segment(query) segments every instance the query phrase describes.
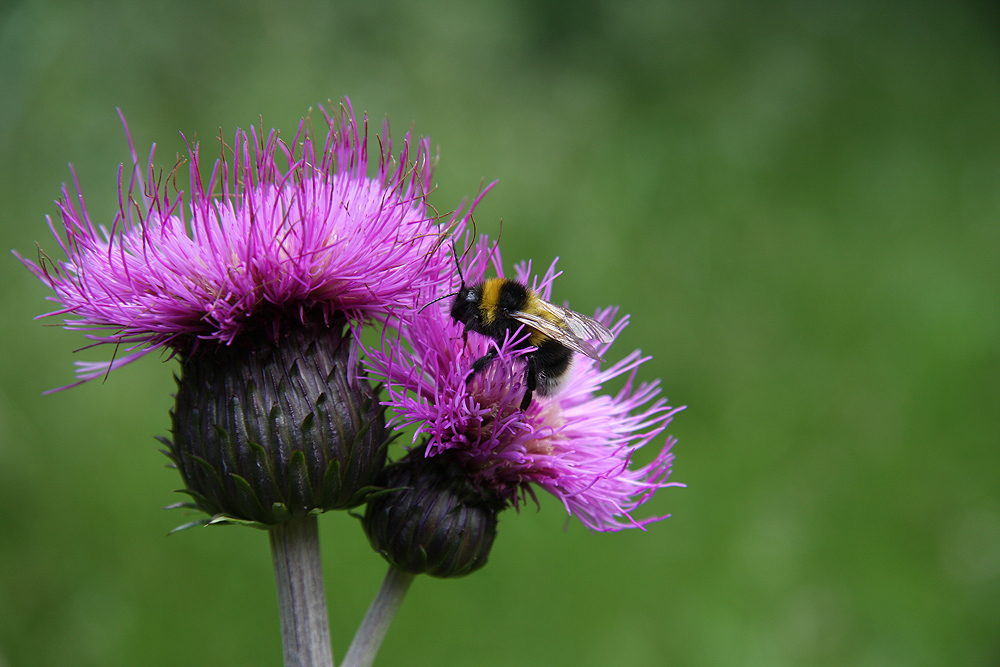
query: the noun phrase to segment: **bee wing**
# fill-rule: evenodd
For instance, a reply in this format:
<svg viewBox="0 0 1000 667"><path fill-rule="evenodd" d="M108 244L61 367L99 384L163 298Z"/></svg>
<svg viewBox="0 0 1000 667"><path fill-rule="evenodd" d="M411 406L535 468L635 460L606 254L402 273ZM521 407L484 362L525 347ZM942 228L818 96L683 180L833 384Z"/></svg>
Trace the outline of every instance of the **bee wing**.
<svg viewBox="0 0 1000 667"><path fill-rule="evenodd" d="M568 329L572 331L575 336L584 340L594 340L604 343L611 342L614 338L614 334L606 327L594 319L576 312L541 300L539 306L561 319Z"/></svg>
<svg viewBox="0 0 1000 667"><path fill-rule="evenodd" d="M574 334L570 329L562 327L558 324L538 315L521 311L511 312L511 317L539 333L560 343L573 350L584 354L589 357L599 361L605 361L600 356L594 346Z"/></svg>
<svg viewBox="0 0 1000 667"><path fill-rule="evenodd" d="M570 310L539 300L537 304L539 310L550 314L559 321L552 321L540 315L518 311L511 314L513 318L530 327L541 334L553 339L571 349L599 361L604 361L596 349L588 340L597 340L601 342L610 342L614 337L612 332L595 320Z"/></svg>

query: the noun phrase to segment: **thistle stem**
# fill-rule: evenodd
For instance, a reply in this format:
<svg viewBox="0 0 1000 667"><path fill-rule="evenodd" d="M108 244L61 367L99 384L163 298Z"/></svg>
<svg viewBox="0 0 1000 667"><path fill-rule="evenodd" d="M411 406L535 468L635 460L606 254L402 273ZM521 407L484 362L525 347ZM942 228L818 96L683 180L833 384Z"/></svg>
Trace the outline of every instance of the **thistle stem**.
<svg viewBox="0 0 1000 667"><path fill-rule="evenodd" d="M320 555L317 517L309 514L274 526L269 531L277 586L285 667L333 667L334 663L330 644L329 629Z"/></svg>
<svg viewBox="0 0 1000 667"><path fill-rule="evenodd" d="M411 574L390 566L386 576L375 598L371 604L347 652L342 667L370 667L372 664L391 623L415 575Z"/></svg>

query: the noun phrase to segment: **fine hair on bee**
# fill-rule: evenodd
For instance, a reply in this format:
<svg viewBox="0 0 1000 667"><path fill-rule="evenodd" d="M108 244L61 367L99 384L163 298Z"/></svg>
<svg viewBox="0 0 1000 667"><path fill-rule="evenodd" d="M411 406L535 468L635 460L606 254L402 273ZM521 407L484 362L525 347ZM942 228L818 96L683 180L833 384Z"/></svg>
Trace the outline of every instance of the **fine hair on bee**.
<svg viewBox="0 0 1000 667"><path fill-rule="evenodd" d="M522 411L529 407L534 392L544 396L556 394L569 373L575 351L598 361L605 361L589 341L611 342L615 335L606 327L592 318L545 301L533 290L513 279L501 277L489 278L469 287L465 284L456 252L456 259L461 285L452 304L451 317L464 325L464 335L471 331L488 337L501 344L521 327L529 334L527 344L537 349L525 355L526 368L525 377L526 392L520 405ZM467 383L487 367L497 356L497 348L493 348L474 362Z"/></svg>

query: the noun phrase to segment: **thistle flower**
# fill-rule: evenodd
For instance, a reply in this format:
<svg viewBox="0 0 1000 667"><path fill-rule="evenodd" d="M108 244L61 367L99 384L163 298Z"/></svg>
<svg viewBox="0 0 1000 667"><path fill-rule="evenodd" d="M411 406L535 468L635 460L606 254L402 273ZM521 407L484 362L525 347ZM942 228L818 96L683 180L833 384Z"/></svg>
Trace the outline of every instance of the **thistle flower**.
<svg viewBox="0 0 1000 667"><path fill-rule="evenodd" d="M400 463L387 467L380 482L387 487L407 485L407 466L426 468L425 460L440 459L453 494L469 503L516 508L534 495L536 486L552 494L589 529L600 532L642 527L665 516L635 518L632 513L662 487L682 485L669 481L674 439L668 436L660 452L648 464L630 469L633 453L660 435L680 408L671 408L659 397L659 382L635 383L636 369L649 359L636 350L604 370L594 361L578 354L563 389L554 396L536 396L525 411L518 409L524 393L524 360L528 331L499 343L474 333L464 337L462 325L451 320L448 303L405 316L399 340L385 339L380 349L369 350L365 364L371 377L384 380L388 395L384 403L391 409L395 428L414 427L413 448ZM396 566L407 570L414 548L429 554L437 546L415 542L398 548L390 537L412 514L401 489L372 498L364 522L372 545ZM462 272L469 284L482 280L491 258L497 275L503 275L499 253L482 240ZM530 263L516 267L516 278L548 300L556 274L554 263L542 277L531 276ZM618 335L627 324L627 316L616 320L617 308L599 309L595 317ZM468 381L471 365L492 347L497 351L496 361ZM624 387L614 396L598 393L605 382L625 374ZM479 557L482 565L488 552L488 544ZM611 344L598 346L602 355Z"/></svg>
<svg viewBox="0 0 1000 667"><path fill-rule="evenodd" d="M166 348L181 361L171 441L165 441L197 506L209 514L269 524L318 510L358 505L384 462L386 437L383 412L368 381L356 378L358 347L354 340L362 325L412 308L419 294L435 287L451 270L450 255L440 247L444 229L463 225L465 218L457 212L446 228L426 204L433 168L428 139L414 142L407 133L396 157L386 124L373 160L369 154L367 116L359 127L348 102L335 117L322 108L326 135L316 136L307 117L288 144L276 132L237 131L232 149L216 161L209 177L203 180L198 144L189 145L189 192L169 192L181 162L167 176L153 167L154 145L144 174L132 148L133 170L119 169L119 210L107 230L90 219L82 195L72 196L66 186L58 203L64 239L48 221L67 259L22 262L54 292L59 308L48 315L65 317L65 328L82 331L94 344L111 344L124 355L110 362L78 364L78 383L99 377L154 350Z"/></svg>
<svg viewBox="0 0 1000 667"><path fill-rule="evenodd" d="M119 211L108 230L91 222L81 193L74 198L65 184L59 205L65 241L48 222L67 257L65 261L21 261L56 294L48 298L62 307L44 316L68 315L65 328L84 331L91 341L112 345L130 354L109 364L79 364L79 380L90 380L158 348L169 347L185 355L210 342L228 345L250 329L263 328L273 335L291 321L359 320L412 306L418 290L437 284L450 269L448 254L436 251L441 229L425 203L433 170L427 138L412 147L409 133L396 160L386 124L374 178L369 176L367 117L360 129L348 104L339 119L322 109L329 131L323 144L313 135L307 118L287 145L273 129L264 138L255 130L237 131L230 164L225 155L216 162L207 182L202 180L198 144L189 147L190 194L171 195L166 187L181 163L166 178L154 169L152 149L144 180L133 149L135 168L125 183L119 169Z"/></svg>

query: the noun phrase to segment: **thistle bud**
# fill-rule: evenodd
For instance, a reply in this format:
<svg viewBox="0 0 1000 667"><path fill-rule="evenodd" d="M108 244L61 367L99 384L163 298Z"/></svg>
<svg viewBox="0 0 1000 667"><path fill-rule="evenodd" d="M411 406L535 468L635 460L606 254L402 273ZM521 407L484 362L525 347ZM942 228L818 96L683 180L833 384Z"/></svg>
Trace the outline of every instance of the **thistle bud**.
<svg viewBox="0 0 1000 667"><path fill-rule="evenodd" d="M292 326L276 341L269 336L247 336L212 353L198 352L183 359L172 419L172 441L163 439L197 507L210 515L270 525L312 512L353 507L363 503L385 461L387 440L383 412L368 381L350 378L348 362L352 338L343 321L334 326L308 325Z"/></svg>
<svg viewBox="0 0 1000 667"><path fill-rule="evenodd" d="M473 489L457 465L446 456L425 457L422 449L411 453L401 461L386 467L378 481L388 491L374 496L368 503L362 523L371 545L394 567L412 574L424 573L441 578L464 576L484 566L496 535L497 515L505 505L497 499Z"/></svg>

